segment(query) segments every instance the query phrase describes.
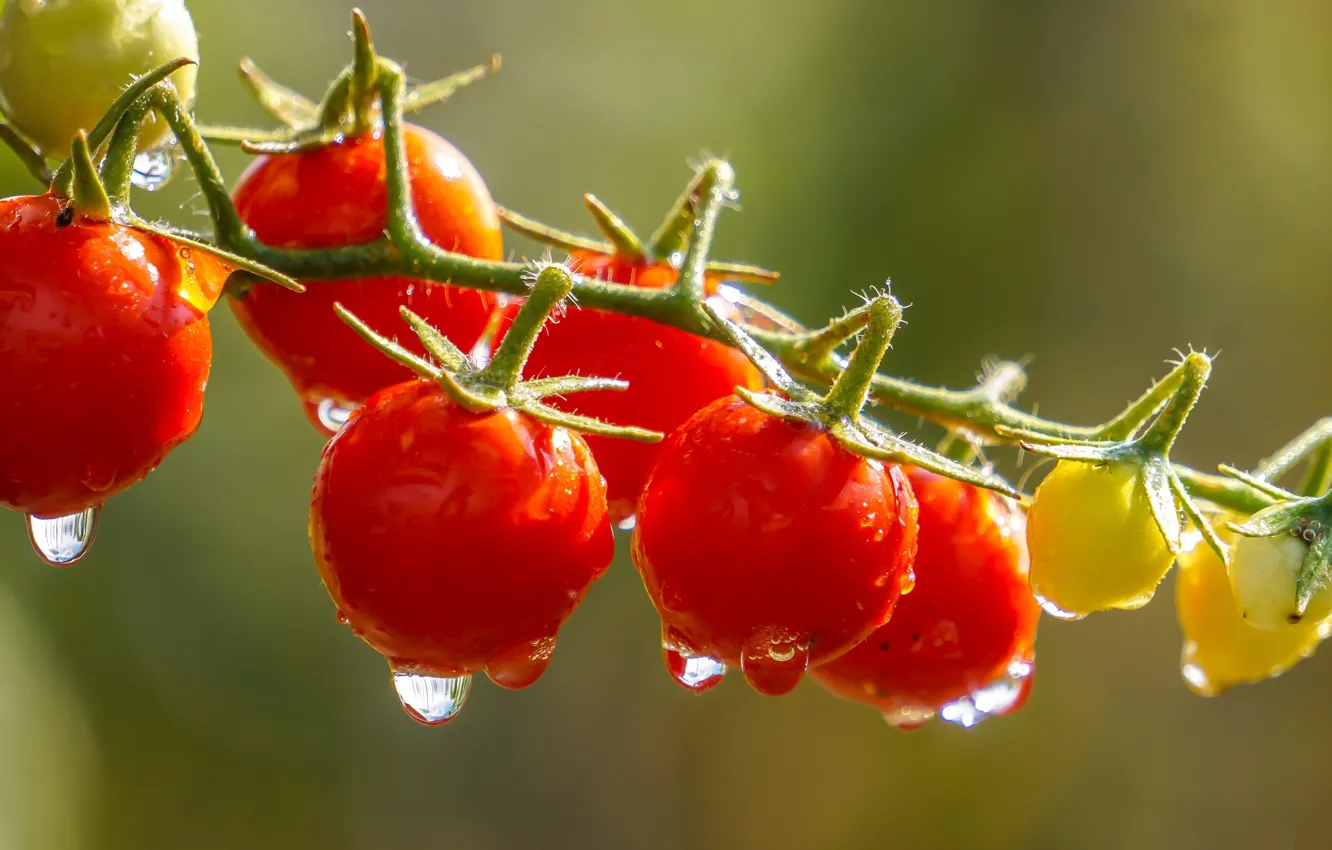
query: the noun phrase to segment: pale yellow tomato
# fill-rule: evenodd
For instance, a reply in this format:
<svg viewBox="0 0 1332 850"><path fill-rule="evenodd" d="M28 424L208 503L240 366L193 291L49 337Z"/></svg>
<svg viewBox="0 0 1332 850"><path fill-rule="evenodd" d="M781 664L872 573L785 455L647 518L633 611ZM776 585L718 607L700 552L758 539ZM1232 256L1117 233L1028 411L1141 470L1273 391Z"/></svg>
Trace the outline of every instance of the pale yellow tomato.
<svg viewBox="0 0 1332 850"><path fill-rule="evenodd" d="M1236 603L1241 614L1253 627L1269 630L1287 630L1306 621L1321 621L1332 613L1332 586L1326 587L1313 596L1302 616L1297 613L1297 581L1308 551L1308 544L1294 534L1285 533L1272 537L1238 537L1231 555L1229 573L1230 582ZM1254 520L1261 520L1264 514L1280 507L1275 506L1255 515Z"/></svg>
<svg viewBox="0 0 1332 850"><path fill-rule="evenodd" d="M199 50L194 24L182 0L8 0L0 14L0 110L11 124L49 156L68 157L70 141L78 130L92 130L133 77L143 74L168 61L182 56L198 60ZM170 78L187 104L194 100L197 73L194 65L177 70ZM154 115L145 125L140 147L149 147L163 139L169 131L164 122Z"/></svg>
<svg viewBox="0 0 1332 850"><path fill-rule="evenodd" d="M1030 578L1032 589L1049 613L1072 619L1098 610L1137 608L1147 603L1175 559L1156 524L1138 466L1126 463L1100 465L1062 460L1037 488L1029 515L1027 529L1031 561Z"/></svg>
<svg viewBox="0 0 1332 850"><path fill-rule="evenodd" d="M1249 625L1241 615L1232 592L1225 565L1210 547L1201 542L1180 555L1176 589L1177 616L1185 639L1181 662L1184 678L1192 689L1205 696L1214 696L1235 685L1256 682L1281 674L1313 652L1330 628L1327 622L1306 618L1300 624L1275 631L1262 630Z"/></svg>

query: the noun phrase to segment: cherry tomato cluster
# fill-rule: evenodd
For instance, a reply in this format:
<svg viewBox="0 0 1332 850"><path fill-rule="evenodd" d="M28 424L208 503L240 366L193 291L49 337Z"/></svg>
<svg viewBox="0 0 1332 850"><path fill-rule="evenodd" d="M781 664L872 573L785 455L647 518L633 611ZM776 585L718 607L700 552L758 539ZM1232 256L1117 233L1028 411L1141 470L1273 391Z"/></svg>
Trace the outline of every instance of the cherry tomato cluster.
<svg viewBox="0 0 1332 850"><path fill-rule="evenodd" d="M1253 475L1206 476L1171 463L1168 452L1206 382L1211 360L1197 352L1114 421L1080 431L1011 412L1001 371L946 411L940 393L878 374L901 310L889 294L810 332L723 282L776 277L761 270L708 261L712 226L729 193L729 165L702 169L652 240L641 240L597 199L587 197L605 243L558 233L498 208L476 168L449 142L400 117L486 73L483 69L403 93L400 69L374 55L363 17L355 16L356 59L318 106L247 68L247 80L286 129L272 135L211 130L260 154L227 196L187 113L197 41L183 3L165 3L146 21L136 5L69 1L63 4L10 3L0 19L2 134L51 190L0 204L0 505L26 514L34 545L50 563L71 563L86 552L102 503L144 477L199 426L211 356L208 311L224 293L245 333L289 379L309 419L329 436L314 479L309 530L315 562L343 623L388 660L402 705L421 723L446 723L462 708L476 672L511 690L533 685L550 665L560 629L613 559L615 527L632 534L632 559L660 616L665 669L686 690L706 692L735 667L756 691L777 697L809 675L832 694L868 705L904 729L936 716L964 727L1022 706L1032 685L1039 610L1067 619L1146 604L1175 561L1186 680L1202 694L1278 674L1306 655L1331 631L1332 424L1322 423ZM219 229L219 246L137 220L127 202L139 151L162 142L168 127L193 148ZM46 108L54 95L30 90L52 42L89 30L107 54L85 77L127 72L137 79L125 93L82 86L63 112ZM896 392L946 423L961 462L910 443L861 414L874 393ZM1028 502L998 478L981 453L986 435L1059 460ZM501 287L502 222L572 250L567 263L532 263L523 288ZM1272 483L1304 457L1311 460L1301 495ZM432 261L495 274L458 280L427 271ZM136 25L140 39L110 39L105 14ZM311 269L314 257L327 265L295 282L265 263ZM46 173L47 155L66 158L58 172ZM601 301L572 304L575 287Z"/></svg>

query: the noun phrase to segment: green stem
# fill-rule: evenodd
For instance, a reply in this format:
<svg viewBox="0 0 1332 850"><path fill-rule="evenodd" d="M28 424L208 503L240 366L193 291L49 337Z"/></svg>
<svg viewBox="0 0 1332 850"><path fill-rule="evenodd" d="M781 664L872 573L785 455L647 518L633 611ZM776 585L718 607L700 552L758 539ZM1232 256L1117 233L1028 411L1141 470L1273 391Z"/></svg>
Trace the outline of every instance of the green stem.
<svg viewBox="0 0 1332 850"><path fill-rule="evenodd" d="M698 211L703 182L707 179L705 171L699 170L672 207L671 211L651 238L651 250L654 257L668 260L684 250L687 238Z"/></svg>
<svg viewBox="0 0 1332 850"><path fill-rule="evenodd" d="M1168 454L1190 413L1196 404L1210 374L1211 362L1205 354L1193 352L1186 356L1180 367L1184 372L1178 388L1139 441L1139 445L1149 452L1163 456Z"/></svg>
<svg viewBox="0 0 1332 850"><path fill-rule="evenodd" d="M1150 389L1127 407L1124 411L1101 427L1098 438L1110 441L1124 441L1130 439L1137 430L1177 391L1187 375L1190 368L1186 359L1161 380L1154 383Z"/></svg>
<svg viewBox="0 0 1332 850"><path fill-rule="evenodd" d="M855 420L867 400L874 375L891 343L891 339L901 319L901 306L891 295L882 295L869 304L870 322L845 369L838 377L824 398L825 409L833 420Z"/></svg>
<svg viewBox="0 0 1332 850"><path fill-rule="evenodd" d="M1311 457L1308 468L1299 489L1300 493L1305 496L1320 496L1326 494L1332 495L1328 488L1332 488L1332 441L1325 441Z"/></svg>
<svg viewBox="0 0 1332 850"><path fill-rule="evenodd" d="M1224 509L1246 515L1251 514L1275 504L1277 500L1233 478L1204 473L1176 464L1171 465L1191 496L1210 502Z"/></svg>
<svg viewBox="0 0 1332 850"><path fill-rule="evenodd" d="M550 265L539 272L532 292L528 295L499 344L492 358L480 376L481 381L496 388L509 389L520 380L523 369L540 332L549 316L573 289L573 277L564 266Z"/></svg>
<svg viewBox="0 0 1332 850"><path fill-rule="evenodd" d="M735 175L730 164L720 160L712 162L701 171L702 178L699 182L700 203L696 218L692 221L687 251L676 284L671 288L677 298L692 305L698 305L707 297L706 284L708 258L722 207L733 191Z"/></svg>
<svg viewBox="0 0 1332 850"><path fill-rule="evenodd" d="M1312 453L1332 440L1332 417L1325 417L1306 430L1268 457L1262 460L1257 468L1252 473L1255 477L1271 481L1278 480ZM1321 495L1321 490L1315 495Z"/></svg>
<svg viewBox="0 0 1332 850"><path fill-rule="evenodd" d="M403 130L403 101L405 86L403 75L394 68L384 67L379 72L379 88L383 117L383 140L386 162L386 185L388 204L386 230L391 243L405 252L408 247L422 247L430 244L420 229L416 219L410 181L409 164ZM407 253L410 262L415 253Z"/></svg>
<svg viewBox="0 0 1332 850"><path fill-rule="evenodd" d="M128 108L117 123L108 143L102 166L101 176L112 204L117 209L128 209L129 199L142 122L151 106L151 95L146 95Z"/></svg>
<svg viewBox="0 0 1332 850"><path fill-rule="evenodd" d="M18 157L28 171L40 183L49 185L53 176L44 156L19 135L14 129L0 120L0 142L11 149Z"/></svg>
<svg viewBox="0 0 1332 850"><path fill-rule="evenodd" d="M210 210L220 247L228 248L237 254L254 257L253 247L257 242L249 228L242 221L230 197L223 177L210 151L184 107L173 85L167 80L152 90L153 106L171 128L193 172L202 194Z"/></svg>

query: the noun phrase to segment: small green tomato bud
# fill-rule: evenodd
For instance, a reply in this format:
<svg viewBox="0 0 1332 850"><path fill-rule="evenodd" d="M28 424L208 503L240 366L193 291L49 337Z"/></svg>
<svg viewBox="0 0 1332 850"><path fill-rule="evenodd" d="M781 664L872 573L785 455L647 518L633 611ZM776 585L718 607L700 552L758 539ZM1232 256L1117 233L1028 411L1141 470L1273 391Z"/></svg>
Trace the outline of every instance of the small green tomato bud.
<svg viewBox="0 0 1332 850"><path fill-rule="evenodd" d="M1271 537L1239 537L1232 551L1229 572L1231 586L1240 615L1252 626L1266 630L1281 630L1304 621L1320 622L1332 614L1332 586L1326 587L1313 596L1302 615L1297 612L1297 582L1310 546L1297 535L1288 532Z"/></svg>
<svg viewBox="0 0 1332 850"><path fill-rule="evenodd" d="M0 110L14 127L51 157L67 158L71 139L78 130L92 130L131 79L180 56L199 60L197 34L183 0L7 0L0 12ZM175 72L170 78L187 105L193 101L198 70L191 65ZM140 146L145 149L163 140L170 128L155 114L145 124Z"/></svg>

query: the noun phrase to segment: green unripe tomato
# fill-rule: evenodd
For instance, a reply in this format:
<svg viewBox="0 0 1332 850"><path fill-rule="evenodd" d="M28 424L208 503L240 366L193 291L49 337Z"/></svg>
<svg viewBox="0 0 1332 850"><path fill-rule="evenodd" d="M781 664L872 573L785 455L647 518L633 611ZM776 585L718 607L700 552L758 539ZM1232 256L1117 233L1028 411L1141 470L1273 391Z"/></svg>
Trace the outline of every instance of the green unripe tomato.
<svg viewBox="0 0 1332 850"><path fill-rule="evenodd" d="M131 79L182 55L198 61L198 41L193 22L182 0L6 0L0 7L0 108L9 122L48 156L67 158L71 140L78 130L92 130ZM197 69L193 65L176 71L171 78L186 105L192 102L196 89ZM145 123L140 148L147 148L164 139L170 128L154 114Z"/></svg>

